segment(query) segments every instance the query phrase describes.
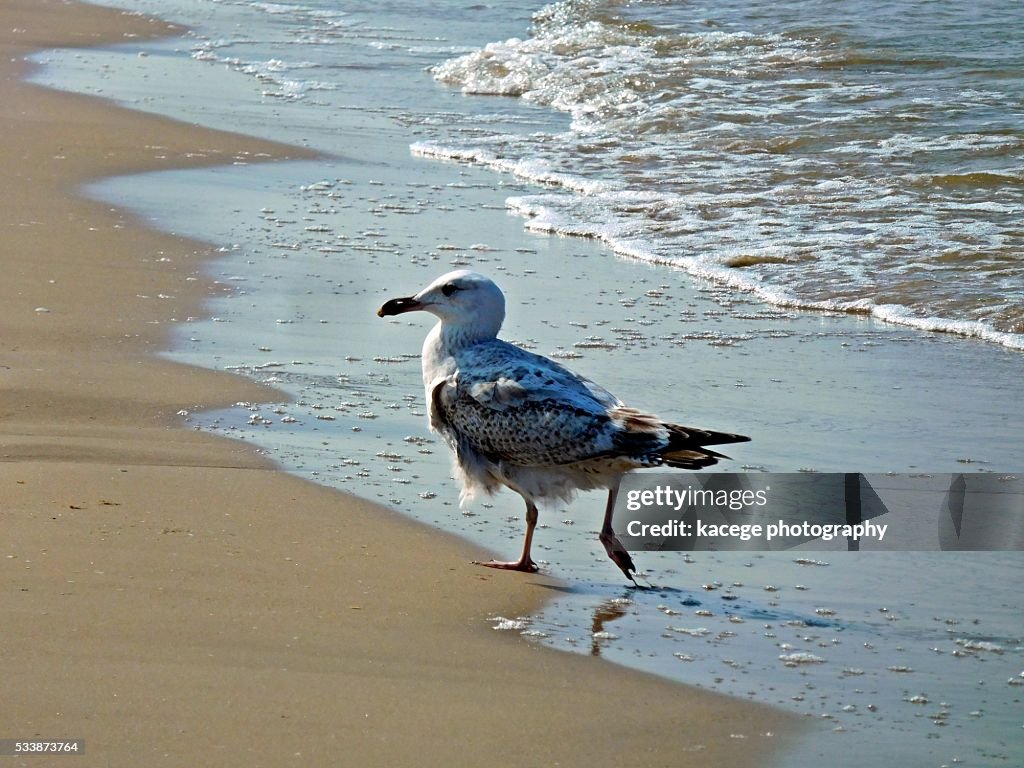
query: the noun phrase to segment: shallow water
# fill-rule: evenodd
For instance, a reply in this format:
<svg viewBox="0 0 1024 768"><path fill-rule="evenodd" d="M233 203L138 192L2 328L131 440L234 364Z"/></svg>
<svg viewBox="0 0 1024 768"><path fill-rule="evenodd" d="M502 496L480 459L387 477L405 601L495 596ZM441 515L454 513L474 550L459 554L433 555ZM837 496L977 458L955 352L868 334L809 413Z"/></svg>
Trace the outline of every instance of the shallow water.
<svg viewBox="0 0 1024 768"><path fill-rule="evenodd" d="M773 4L771 11L730 0L713 8L662 2L622 3L615 0L568 0L541 8L394 2L367 12L326 0L289 3L208 0L177 11L174 0L131 3L133 9L180 14L199 27L185 49L191 58L242 76L264 110L234 116L251 130L274 133L344 153L344 134L328 130L340 110L375 110L408 130L415 154L479 164L534 184L506 201L534 229L600 238L622 256L675 266L775 304L870 314L899 324L976 336L1014 348L1024 348L1023 134L1018 121L1024 98L1024 43L1015 31L1024 21L1023 7L1011 0L946 5L935 11L910 2L825 4L796 0ZM190 90L165 107L188 118L199 94ZM375 77L380 87L369 104L358 97ZM211 78L206 77L184 79L202 92ZM135 97L158 109L148 87ZM500 99L459 98L459 94L503 95ZM267 111L279 116L280 126L267 126Z"/></svg>
<svg viewBox="0 0 1024 768"><path fill-rule="evenodd" d="M427 68L495 41L529 34L531 7L475 8L386 4L370 12L335 12L325 6L234 2L189 3L155 0L131 6L193 24L189 39L109 50L48 55L43 78L197 122L308 144L329 154L322 161L169 173L102 183L90 192L133 209L162 228L208 239L224 251L212 270L229 292L212 306L213 321L183 323L176 358L244 373L279 385L289 396L284 403L188 414L189 423L257 442L292 471L394 506L421 520L458 532L508 557L518 551L522 533L521 503L509 492L460 512L446 450L426 431L418 355L428 318L377 319L373 312L385 298L412 292L441 272L465 264L494 275L509 295L507 337L563 360L633 403L689 423L751 434L753 442L735 447L731 469L785 471L1021 471L1021 353L993 344L889 325L867 315L800 311L694 277L686 264L653 265L615 257L605 244L523 229L522 200L572 197L564 179L544 181L409 153L411 144L471 145L497 135L529 136L535 155L572 134L566 114L526 100L465 96L436 82ZM542 514L536 553L570 585L539 615L494 626L527 633L555 647L601 655L669 677L786 706L821 722L789 765L878 763L1012 765L1024 760L1024 710L1020 707L1022 563L1017 553L638 553L637 561L657 590L627 590L595 539L603 498L593 493ZM577 144L572 155L599 165L608 159ZM720 244L712 226L701 242Z"/></svg>

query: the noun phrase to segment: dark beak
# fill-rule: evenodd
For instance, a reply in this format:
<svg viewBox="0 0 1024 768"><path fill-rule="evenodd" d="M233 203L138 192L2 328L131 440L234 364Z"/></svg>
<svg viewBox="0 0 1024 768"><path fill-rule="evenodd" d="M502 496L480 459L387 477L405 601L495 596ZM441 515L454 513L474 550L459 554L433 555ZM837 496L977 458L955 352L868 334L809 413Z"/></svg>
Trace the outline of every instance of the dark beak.
<svg viewBox="0 0 1024 768"><path fill-rule="evenodd" d="M412 297L395 298L388 301L378 309L377 314L380 317L392 316L401 314L407 312L418 310L422 308L422 304Z"/></svg>

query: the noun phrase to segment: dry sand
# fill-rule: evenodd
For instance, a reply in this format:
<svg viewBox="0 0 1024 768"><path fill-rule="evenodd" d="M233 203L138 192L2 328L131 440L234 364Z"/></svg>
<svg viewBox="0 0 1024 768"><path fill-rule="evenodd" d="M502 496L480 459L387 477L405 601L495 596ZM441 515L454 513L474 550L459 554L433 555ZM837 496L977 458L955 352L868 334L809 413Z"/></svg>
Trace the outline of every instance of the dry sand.
<svg viewBox="0 0 1024 768"><path fill-rule="evenodd" d="M143 765L481 765L486 759L533 765L764 765L766 752L780 747L794 720L779 711L689 689L582 656L557 653L491 630L486 616L522 614L560 587L543 576L491 573L468 563L480 552L373 505L286 475L245 445L184 429L176 412L273 397L275 393L237 376L178 365L157 358L175 322L202 313L203 299L219 289L201 270L212 251L202 244L149 231L123 213L73 194L88 180L136 170L308 156L304 151L189 126L20 82L29 52L43 47L87 45L169 33L174 29L134 15L51 0L6 0L0 5L3 273L0 283L0 507L3 527L0 591L0 738L85 739L86 754L76 758L0 758L0 765L138 766Z"/></svg>

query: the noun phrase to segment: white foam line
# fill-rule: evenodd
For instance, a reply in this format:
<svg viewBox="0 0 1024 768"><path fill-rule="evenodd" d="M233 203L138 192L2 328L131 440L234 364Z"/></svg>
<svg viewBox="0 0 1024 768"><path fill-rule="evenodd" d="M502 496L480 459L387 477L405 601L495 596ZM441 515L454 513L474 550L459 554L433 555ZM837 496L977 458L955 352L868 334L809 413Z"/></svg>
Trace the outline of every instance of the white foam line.
<svg viewBox="0 0 1024 768"><path fill-rule="evenodd" d="M559 186L586 196L594 195L616 189L615 185L605 181L595 181L552 170L541 161L521 159L504 159L484 150L474 149L464 150L447 147L430 142L418 142L410 145L410 152L415 156L419 156L474 163L500 171L507 172L527 181Z"/></svg>
<svg viewBox="0 0 1024 768"><path fill-rule="evenodd" d="M871 316L888 323L925 331L945 333L997 343L1011 349L1024 351L1024 335L999 331L980 321L918 316L908 307L895 304L877 304L867 299L852 301L815 301L802 299L782 289L764 284L761 280L720 264L707 262L697 257L666 257L658 255L642 240L625 241L603 228L582 225L577 227L559 223L549 209L526 198L511 197L506 200L507 208L529 218L526 224L528 230L599 239L619 255L645 262L680 268L695 277L708 280L733 289L754 295L769 304L781 307Z"/></svg>

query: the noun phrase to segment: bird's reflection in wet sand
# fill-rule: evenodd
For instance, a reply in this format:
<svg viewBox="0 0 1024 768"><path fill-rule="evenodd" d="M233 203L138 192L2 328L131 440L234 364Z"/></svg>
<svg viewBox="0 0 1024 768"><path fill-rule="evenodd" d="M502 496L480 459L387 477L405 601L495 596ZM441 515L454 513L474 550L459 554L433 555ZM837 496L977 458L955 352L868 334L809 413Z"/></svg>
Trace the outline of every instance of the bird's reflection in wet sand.
<svg viewBox="0 0 1024 768"><path fill-rule="evenodd" d="M618 600L610 599L598 605L594 612L591 629L592 635L591 656L601 656L602 639L598 634L606 631L605 625L626 615L626 608L631 603Z"/></svg>

